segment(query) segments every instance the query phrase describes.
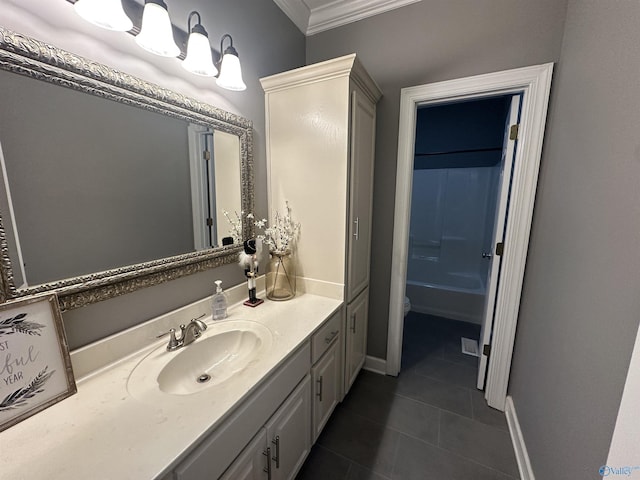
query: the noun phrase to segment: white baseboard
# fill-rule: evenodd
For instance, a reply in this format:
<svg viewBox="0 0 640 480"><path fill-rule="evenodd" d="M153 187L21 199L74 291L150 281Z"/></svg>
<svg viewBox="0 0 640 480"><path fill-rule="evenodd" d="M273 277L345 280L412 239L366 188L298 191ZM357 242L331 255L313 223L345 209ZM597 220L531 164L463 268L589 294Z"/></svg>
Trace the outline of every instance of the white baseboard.
<svg viewBox="0 0 640 480"><path fill-rule="evenodd" d="M379 374L386 375L386 360L384 359L366 355L365 362L363 369Z"/></svg>
<svg viewBox="0 0 640 480"><path fill-rule="evenodd" d="M523 438L518 419L513 401L511 396L507 396L505 404L505 413L512 441L519 470L521 480L535 480L535 478L531 465L526 446Z"/></svg>

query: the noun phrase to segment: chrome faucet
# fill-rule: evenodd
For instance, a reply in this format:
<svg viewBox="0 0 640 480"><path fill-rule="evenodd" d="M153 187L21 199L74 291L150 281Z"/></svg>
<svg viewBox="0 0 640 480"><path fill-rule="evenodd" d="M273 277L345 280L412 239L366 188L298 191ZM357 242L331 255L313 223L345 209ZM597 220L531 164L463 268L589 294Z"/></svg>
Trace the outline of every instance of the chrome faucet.
<svg viewBox="0 0 640 480"><path fill-rule="evenodd" d="M172 327L169 331L157 336L158 339L168 334L170 337L167 347L167 351L173 351L192 343L201 336L203 331L207 329L207 324L200 319L206 315L204 313L200 316L193 319L186 325L180 325L181 333L179 338L176 337L176 329Z"/></svg>

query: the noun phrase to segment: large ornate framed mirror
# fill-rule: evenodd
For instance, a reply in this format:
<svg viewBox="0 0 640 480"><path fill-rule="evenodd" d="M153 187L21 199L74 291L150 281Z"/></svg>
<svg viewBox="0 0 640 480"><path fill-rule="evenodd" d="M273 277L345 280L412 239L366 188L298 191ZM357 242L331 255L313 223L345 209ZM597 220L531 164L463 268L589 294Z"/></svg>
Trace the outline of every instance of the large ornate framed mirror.
<svg viewBox="0 0 640 480"><path fill-rule="evenodd" d="M63 312L234 261L240 248L239 239L227 246L230 227L222 212L253 212L252 125L251 121L14 32L0 28L0 167L0 301L53 291L57 292ZM244 220L243 238L250 238L252 226Z"/></svg>

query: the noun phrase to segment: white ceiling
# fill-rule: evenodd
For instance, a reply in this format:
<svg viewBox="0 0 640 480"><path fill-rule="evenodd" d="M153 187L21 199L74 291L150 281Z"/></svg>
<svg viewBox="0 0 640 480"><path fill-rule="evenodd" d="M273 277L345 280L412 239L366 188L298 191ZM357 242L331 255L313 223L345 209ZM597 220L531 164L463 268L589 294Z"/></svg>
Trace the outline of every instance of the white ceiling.
<svg viewBox="0 0 640 480"><path fill-rule="evenodd" d="M310 35L353 22L422 0L273 0L305 35Z"/></svg>

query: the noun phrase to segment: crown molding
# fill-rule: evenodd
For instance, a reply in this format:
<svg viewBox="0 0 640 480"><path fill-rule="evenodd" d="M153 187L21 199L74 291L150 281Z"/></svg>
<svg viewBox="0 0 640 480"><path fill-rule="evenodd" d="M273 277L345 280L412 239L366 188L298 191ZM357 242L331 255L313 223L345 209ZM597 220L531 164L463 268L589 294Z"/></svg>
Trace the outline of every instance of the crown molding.
<svg viewBox="0 0 640 480"><path fill-rule="evenodd" d="M273 0L277 5L290 19L298 28L305 36L309 26L309 20L311 12L303 0Z"/></svg>
<svg viewBox="0 0 640 480"><path fill-rule="evenodd" d="M273 0L304 34L308 36L337 27L414 3L422 0L334 0L315 8L309 8L304 0Z"/></svg>
<svg viewBox="0 0 640 480"><path fill-rule="evenodd" d="M309 20L309 25L306 34L309 36L324 31L351 23L369 17L402 7L421 0L339 0L312 10Z"/></svg>
<svg viewBox="0 0 640 480"><path fill-rule="evenodd" d="M356 54L351 54L310 65L259 79L266 94L283 89L300 86L327 80L333 78L346 77L350 75L356 61Z"/></svg>

